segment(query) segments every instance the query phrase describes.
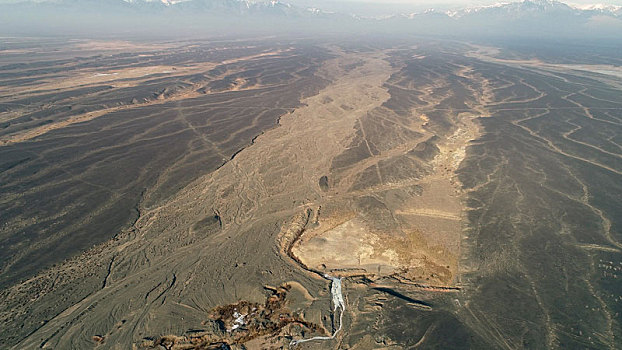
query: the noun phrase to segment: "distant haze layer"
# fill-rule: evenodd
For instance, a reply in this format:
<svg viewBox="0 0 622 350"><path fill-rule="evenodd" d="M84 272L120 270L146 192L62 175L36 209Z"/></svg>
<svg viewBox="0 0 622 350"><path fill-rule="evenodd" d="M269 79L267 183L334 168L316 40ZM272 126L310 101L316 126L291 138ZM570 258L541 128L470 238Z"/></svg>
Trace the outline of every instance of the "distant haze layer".
<svg viewBox="0 0 622 350"><path fill-rule="evenodd" d="M189 37L253 35L318 35L353 34L439 36L463 40L521 38L587 40L619 41L622 30L622 5L572 5L552 0L530 0L496 3L488 6L489 1L434 2L430 1L392 3L319 0L263 1L229 0L214 1L208 0L130 0L59 0L51 1L29 0L18 3L9 3L5 0L0 3L0 31L5 35L31 35L112 36L126 39L140 37Z"/></svg>

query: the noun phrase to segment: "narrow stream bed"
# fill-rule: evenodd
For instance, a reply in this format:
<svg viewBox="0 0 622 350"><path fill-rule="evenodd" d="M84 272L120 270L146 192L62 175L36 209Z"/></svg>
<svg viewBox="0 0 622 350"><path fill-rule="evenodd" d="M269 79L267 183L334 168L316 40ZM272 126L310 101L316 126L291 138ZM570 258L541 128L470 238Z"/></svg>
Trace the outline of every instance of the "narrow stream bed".
<svg viewBox="0 0 622 350"><path fill-rule="evenodd" d="M339 317L339 326L331 336L316 336L311 338L298 340L294 340L290 343L293 347L301 343L318 340L330 340L335 338L337 334L341 331L343 323L343 316L345 309L345 303L342 292L342 278L333 277L327 274L323 277L331 281L331 291L333 307L333 315L335 320L338 309L341 309Z"/></svg>

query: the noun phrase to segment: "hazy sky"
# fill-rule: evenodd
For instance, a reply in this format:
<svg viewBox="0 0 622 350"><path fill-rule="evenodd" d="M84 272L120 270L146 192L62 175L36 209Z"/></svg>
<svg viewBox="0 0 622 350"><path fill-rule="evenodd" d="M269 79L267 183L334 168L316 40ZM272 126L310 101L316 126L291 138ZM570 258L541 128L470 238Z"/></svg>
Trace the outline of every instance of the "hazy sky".
<svg viewBox="0 0 622 350"><path fill-rule="evenodd" d="M522 1L520 0L281 0L279 1L295 3L297 2L314 3L341 3L354 2L380 4L393 4L408 5L417 7L422 6L432 6L440 4L445 5L451 4L456 5L486 5L501 2L505 2ZM565 3L584 4L595 4L599 3L608 4L622 5L622 0L557 0ZM26 1L28 0L0 0L0 3L19 2ZM37 1L45 1L43 0L34 0ZM154 2L158 0L150 0ZM256 1L263 1L261 0L253 0Z"/></svg>
<svg viewBox="0 0 622 350"><path fill-rule="evenodd" d="M502 2L506 2L521 1L519 0L279 0L283 2L312 4L317 3L318 5L330 3L337 5L339 4L356 2L359 3L366 3L376 5L387 5L391 4L416 7L451 6L487 5ZM562 2L573 4L597 4L599 3L617 5L622 5L622 0L559 0ZM9 3L26 1L28 0L0 0L0 3ZM37 1L46 1L44 0L34 0ZM154 2L159 0L150 0ZM263 0L254 0L258 2Z"/></svg>
<svg viewBox="0 0 622 350"><path fill-rule="evenodd" d="M391 0L387 1L381 0L340 0L343 1L358 1L365 2L388 3L401 3L416 4L427 3L431 4L438 3L445 3L468 4L492 4L500 2L511 2L509 1L485 0L452 0L448 1L428 0ZM602 3L618 3L622 2L622 1L612 1L575 0L566 2L568 3L581 3L585 4ZM565 2L567 1L562 1L560 2Z"/></svg>
<svg viewBox="0 0 622 350"><path fill-rule="evenodd" d="M279 0L282 2L288 2L293 4L316 5L319 7L328 5L329 7L334 6L339 7L354 3L371 5L375 7L385 6L392 7L392 5L400 7L420 8L441 7L456 7L476 5L485 5L494 4L500 2L513 2L522 0ZM622 5L622 0L557 0L569 4L599 4L597 3L616 5ZM0 0L0 3L12 3L25 1L29 0ZM33 0L36 1L47 1L45 0ZM150 1L160 1L158 0L147 0ZM253 0L256 1L266 1L264 0Z"/></svg>
<svg viewBox="0 0 622 350"><path fill-rule="evenodd" d="M304 6L312 6L326 10L342 12L355 12L361 14L390 13L419 11L431 8L442 9L453 9L470 6L488 5L500 2L505 2L522 1L520 0L279 0L281 1ZM622 0L560 0L569 4L594 4L601 3L615 5L622 5Z"/></svg>
<svg viewBox="0 0 622 350"><path fill-rule="evenodd" d="M392 3L397 4L406 4L415 6L426 5L434 6L436 4L441 4L446 5L450 4L461 5L487 5L502 2L508 2L521 1L519 0L440 0L442 1L436 0L328 0L334 2L364 2L382 4ZM605 4L609 4L622 5L622 0L572 0L568 1L562 0L558 0L562 2L572 4L596 4L600 3ZM313 3L313 0L309 1Z"/></svg>

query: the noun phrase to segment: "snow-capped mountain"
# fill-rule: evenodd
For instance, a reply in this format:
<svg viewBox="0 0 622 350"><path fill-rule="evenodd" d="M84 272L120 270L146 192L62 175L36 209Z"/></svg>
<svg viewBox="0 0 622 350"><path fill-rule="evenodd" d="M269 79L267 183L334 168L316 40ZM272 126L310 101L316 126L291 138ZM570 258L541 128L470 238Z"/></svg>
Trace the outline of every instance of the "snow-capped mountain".
<svg viewBox="0 0 622 350"><path fill-rule="evenodd" d="M503 16L507 19L522 17L529 17L549 15L558 16L591 16L597 14L618 17L621 13L622 6L597 4L593 5L572 5L552 0L525 0L518 2L502 2L491 5L471 7L443 11L443 13L452 18L459 18L471 16Z"/></svg>
<svg viewBox="0 0 622 350"><path fill-rule="evenodd" d="M607 16L613 16L622 18L622 6L615 5L595 4L589 5L574 5L575 8L589 13L595 14L599 14Z"/></svg>
<svg viewBox="0 0 622 350"><path fill-rule="evenodd" d="M455 17L470 15L478 15L483 14L487 15L496 14L500 14L514 16L532 15L557 12L572 12L572 8L565 4L557 1L543 0L527 0L519 2L499 3L492 5L466 8L456 13Z"/></svg>
<svg viewBox="0 0 622 350"><path fill-rule="evenodd" d="M292 17L309 16L318 16L331 15L317 8L304 8L293 6L288 3L275 0L267 1L227 0L26 0L16 3L0 4L0 11L23 10L35 11L39 10L54 11L76 11L102 13L113 12L118 15L129 13L133 15L173 14L180 15L216 15L220 16L255 15L267 15Z"/></svg>
<svg viewBox="0 0 622 350"><path fill-rule="evenodd" d="M195 14L205 12L223 12L231 14L245 14L260 13L292 16L309 15L334 15L335 13L315 7L308 8L295 6L289 3L276 0L263 1L237 0L26 0L16 3L0 4L0 8L29 6L30 8L43 7L53 8L54 7L77 8L98 10L109 8L143 11L154 11L152 10L187 12ZM597 14L617 17L622 14L622 6L597 4L589 5L571 5L553 0L524 0L516 2L502 2L492 5L452 9L448 11L431 9L419 13L405 14L396 14L392 16L384 16L380 18L413 18L425 15L443 15L453 18L460 18L472 16L509 16L513 18L522 17L548 15L561 15L588 16ZM352 18L368 18L353 13L346 16Z"/></svg>
<svg viewBox="0 0 622 350"><path fill-rule="evenodd" d="M609 12L615 13L620 11L621 9L622 11L622 6L614 5L610 5L599 3L597 4L568 4L571 6L580 10L596 11Z"/></svg>
<svg viewBox="0 0 622 350"><path fill-rule="evenodd" d="M50 23L57 27L74 27L95 25L106 28L106 22L136 27L138 23L174 26L176 31L191 26L202 28L216 28L224 32L229 25L234 30L238 27L249 28L249 24L275 31L287 30L291 28L308 30L370 32L377 30L382 32L438 34L443 35L561 35L602 35L606 32L608 37L620 37L622 32L622 7L607 5L571 5L554 0L526 0L511 2L501 2L493 5L452 9L451 11L430 9L416 13L375 16L359 16L355 13L344 14L325 11L319 8L296 6L283 1L247 0L24 0L20 3L0 4L0 26L12 30L16 27L25 28L29 25L43 27Z"/></svg>

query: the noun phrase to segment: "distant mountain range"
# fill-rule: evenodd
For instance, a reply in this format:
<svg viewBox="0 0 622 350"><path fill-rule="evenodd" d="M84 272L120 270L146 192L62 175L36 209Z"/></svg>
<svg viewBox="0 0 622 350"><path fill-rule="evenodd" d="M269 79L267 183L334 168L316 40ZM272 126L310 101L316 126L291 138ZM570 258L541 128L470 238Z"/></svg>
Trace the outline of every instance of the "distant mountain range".
<svg viewBox="0 0 622 350"><path fill-rule="evenodd" d="M407 14L398 13L390 16L361 16L355 13L336 13L316 8L297 6L285 2L275 1L221 0L35 0L0 5L0 28L13 32L18 28L27 29L64 28L68 31L73 26L96 26L101 29L106 27L106 21L115 26L107 26L110 31L120 30L132 23L147 26L166 26L180 29L184 27L218 29L223 32L223 25L231 25L230 30L253 27L265 30L285 30L356 31L360 30L417 34L511 36L596 36L609 37L622 36L622 6L589 5L583 6L571 6L555 0L528 0L450 10L429 10Z"/></svg>
<svg viewBox="0 0 622 350"><path fill-rule="evenodd" d="M601 5L572 6L561 2L548 0L525 0L527 1L516 2L498 3L494 5L474 7L470 7L455 11L445 11L444 13L451 17L458 18L468 16L502 16L513 19L524 17L543 16L570 16L589 17L597 15L603 15L617 17L622 16L622 6L608 5Z"/></svg>
<svg viewBox="0 0 622 350"><path fill-rule="evenodd" d="M216 0L188 0L182 1L166 0L158 1L136 0L33 0L24 1L1 5L0 8L13 9L79 10L89 12L122 11L118 14L128 13L149 15L158 14L213 15L271 15L300 17L298 16L317 15L323 13L318 9L306 8L294 6L288 3L277 1Z"/></svg>
<svg viewBox="0 0 622 350"><path fill-rule="evenodd" d="M265 1L231 0L25 0L2 5L0 7L11 8L37 7L42 8L73 8L94 11L105 9L115 9L148 13L160 12L197 14L201 13L212 14L222 13L240 15L267 14L285 16L303 16L336 15L335 13L312 7L301 7L277 0ZM550 15L589 17L599 15L618 17L622 16L622 6L597 4L591 5L573 6L554 0L525 0L517 2L506 2L485 6L470 7L454 10L436 10L432 8L422 12L416 13L377 17L371 16L361 17L356 13L342 13L354 19L372 18L385 20L394 17L401 17L414 18L419 16L442 15L453 18L462 18L472 16L508 16L513 19L522 17Z"/></svg>

